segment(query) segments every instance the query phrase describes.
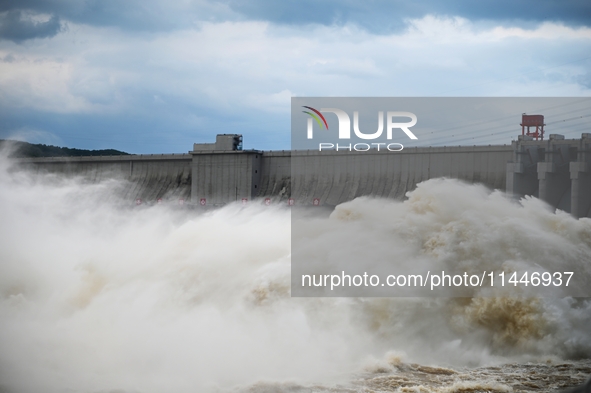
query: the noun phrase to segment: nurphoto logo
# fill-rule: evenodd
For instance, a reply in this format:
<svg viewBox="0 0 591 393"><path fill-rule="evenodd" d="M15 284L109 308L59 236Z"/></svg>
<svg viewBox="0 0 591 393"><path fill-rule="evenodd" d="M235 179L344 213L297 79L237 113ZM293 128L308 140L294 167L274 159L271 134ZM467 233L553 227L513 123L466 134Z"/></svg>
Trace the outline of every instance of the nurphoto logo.
<svg viewBox="0 0 591 393"><path fill-rule="evenodd" d="M338 120L338 140L347 140L351 139L351 123L349 115L343 109L333 108L322 108L319 110L309 106L301 106L307 110L301 111L309 116L307 120L307 139L314 139L314 121L317 123L319 128L329 130L328 123L323 113L332 113L336 115ZM387 111L385 116L386 120L386 140L392 140L393 134L393 130L400 129L413 141L419 138L409 129L417 123L417 117L413 112ZM346 144L332 143L324 143L319 143L319 151L333 149L337 150L362 151L367 151L373 148L379 150L385 146L388 151L402 151L403 145L399 143L389 143L381 142ZM384 111L378 111L378 124L377 131L370 133L365 133L360 130L359 121L359 111L353 111L353 131L356 137L363 140L375 140L381 138L384 130ZM411 120L403 122L396 120L403 118Z"/></svg>

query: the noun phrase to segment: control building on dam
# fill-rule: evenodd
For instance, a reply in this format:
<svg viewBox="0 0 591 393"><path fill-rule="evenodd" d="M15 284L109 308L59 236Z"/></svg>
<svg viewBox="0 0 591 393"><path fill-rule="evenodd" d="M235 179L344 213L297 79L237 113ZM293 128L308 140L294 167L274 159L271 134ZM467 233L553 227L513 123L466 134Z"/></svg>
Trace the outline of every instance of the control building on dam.
<svg viewBox="0 0 591 393"><path fill-rule="evenodd" d="M275 151L241 150L241 135L218 135L215 143L194 144L193 150L185 154L137 155L90 157L19 158L19 167L40 173L53 173L82 177L85 181L94 183L109 179L120 179L123 185L119 190L121 196L132 202L140 203L173 202L181 201L196 206L218 206L236 201L257 201L268 204L321 205L333 206L360 196L371 196L401 199L419 183L428 179L443 177L460 179L472 183L480 183L492 189L505 190L517 196L534 195L555 207L571 213L577 217L591 217L591 134L584 133L580 139L565 139L561 135L553 134L546 140L537 140L527 135L522 135L510 145L405 148L399 152L383 151Z"/></svg>

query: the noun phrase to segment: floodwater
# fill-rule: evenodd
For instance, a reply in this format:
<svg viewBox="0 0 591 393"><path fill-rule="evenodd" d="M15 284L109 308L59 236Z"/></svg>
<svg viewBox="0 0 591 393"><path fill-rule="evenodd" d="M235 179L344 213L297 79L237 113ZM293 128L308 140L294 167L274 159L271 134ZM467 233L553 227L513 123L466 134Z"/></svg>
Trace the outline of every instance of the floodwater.
<svg viewBox="0 0 591 393"><path fill-rule="evenodd" d="M122 183L85 184L81 179L36 176L10 170L10 162L0 160L0 392L178 392L547 392L583 383L591 373L591 301L587 298L560 297L482 296L467 298L291 298L290 289L291 218L289 208L252 203L247 206L231 205L204 213L162 205L136 207L113 196ZM363 200L340 206L326 220L354 220L368 230L390 228L390 236L407 255L490 265L502 261L505 267L555 264L560 270L567 267L583 280L590 279L591 219L576 220L564 213L555 213L535 199L513 202L500 193L450 180L426 181L405 202ZM410 232L415 242L403 241Z"/></svg>

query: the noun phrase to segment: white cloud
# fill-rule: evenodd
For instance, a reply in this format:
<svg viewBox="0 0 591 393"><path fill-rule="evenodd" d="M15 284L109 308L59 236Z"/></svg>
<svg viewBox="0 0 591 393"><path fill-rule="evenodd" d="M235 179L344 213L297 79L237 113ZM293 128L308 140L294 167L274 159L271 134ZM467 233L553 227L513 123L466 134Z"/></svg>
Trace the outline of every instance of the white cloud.
<svg viewBox="0 0 591 393"><path fill-rule="evenodd" d="M567 27L559 24L544 23L531 30L479 25L462 18L444 18L430 15L420 19L408 20L408 28L399 34L377 35L352 26L279 26L264 22L201 22L198 28L165 33L125 32L118 29L69 24L69 29L50 40L29 41L23 45L1 42L0 57L8 60L0 63L0 103L4 106L59 113L105 113L129 116L158 116L169 119L171 126L198 124L205 128L231 117L235 123L256 124L261 111L285 117L289 107L289 96L410 96L453 95L505 96L516 95L588 95L590 89L579 82L588 68L583 60L591 48L591 29Z"/></svg>
<svg viewBox="0 0 591 393"><path fill-rule="evenodd" d="M586 40L591 40L591 28L585 27L574 28L559 24L551 23L543 23L536 28L531 30L512 27L511 28L497 27L491 30L490 34L497 39L502 39L512 37L516 37L529 39L560 40L575 40L579 39Z"/></svg>

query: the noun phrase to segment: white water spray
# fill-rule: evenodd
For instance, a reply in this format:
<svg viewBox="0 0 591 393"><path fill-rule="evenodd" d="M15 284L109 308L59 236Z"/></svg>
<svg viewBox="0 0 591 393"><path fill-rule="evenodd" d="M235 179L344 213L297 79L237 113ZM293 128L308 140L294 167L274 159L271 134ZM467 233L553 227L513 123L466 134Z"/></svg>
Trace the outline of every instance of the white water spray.
<svg viewBox="0 0 591 393"><path fill-rule="evenodd" d="M591 357L591 303L588 299L432 298L414 299L290 298L290 213L289 209L252 204L246 207L233 205L203 214L159 206L144 208L123 207L111 198L113 188L125 186L120 183L85 184L79 179L63 179L52 176L35 176L9 170L10 163L2 158L0 165L0 392L170 392L223 391L239 386L256 388L261 381L332 384L349 380L355 373L397 356L405 360L440 366L481 365L552 358ZM556 258L577 268L577 274L589 274L590 267L584 258L591 254L591 221L549 211L536 199L526 199L519 206L500 194L452 180L435 180L422 183L406 202L363 199L339 206L327 220L356 220L369 231L390 227L392 240L401 244L410 232L420 240L423 252L435 257L482 263L504 257L508 263ZM414 243L404 253L416 252Z"/></svg>

